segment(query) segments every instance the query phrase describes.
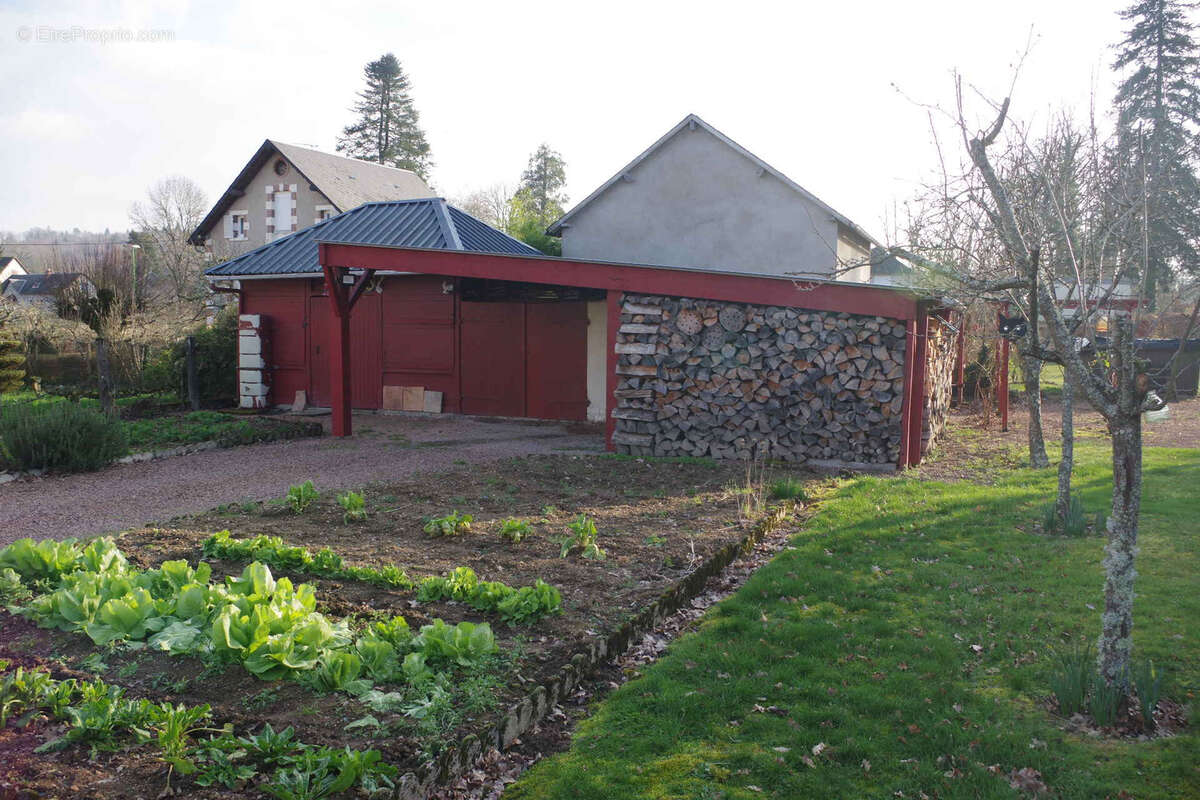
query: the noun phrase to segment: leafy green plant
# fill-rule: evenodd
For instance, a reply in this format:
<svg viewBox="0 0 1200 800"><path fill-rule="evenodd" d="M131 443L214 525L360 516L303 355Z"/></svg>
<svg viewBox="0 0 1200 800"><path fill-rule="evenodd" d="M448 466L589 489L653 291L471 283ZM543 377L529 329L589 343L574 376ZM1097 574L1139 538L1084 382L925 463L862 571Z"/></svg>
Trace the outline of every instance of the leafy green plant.
<svg viewBox="0 0 1200 800"><path fill-rule="evenodd" d="M460 514L456 509L450 513L441 517L431 517L425 518L423 528L424 532L432 537L451 536L458 535L469 531L473 520L472 514Z"/></svg>
<svg viewBox="0 0 1200 800"><path fill-rule="evenodd" d="M169 765L168 784L169 786L170 770L185 775L193 774L197 768L193 760L188 757L190 737L204 729L202 723L211 718L211 707L206 704L190 707L181 704L174 706L164 702L159 707L155 724L158 744L162 760Z"/></svg>
<svg viewBox="0 0 1200 800"><path fill-rule="evenodd" d="M564 558L576 547L580 548L582 557L599 560L606 558L606 552L597 545L597 531L594 521L581 513L567 524L569 533L555 540L561 546L560 557Z"/></svg>
<svg viewBox="0 0 1200 800"><path fill-rule="evenodd" d="M550 614L560 613L562 607L561 595L558 589L537 578L534 585L522 587L501 600L496 607L502 620L510 624L530 623Z"/></svg>
<svg viewBox="0 0 1200 800"><path fill-rule="evenodd" d="M349 491L344 494L338 496L338 502L344 510L343 518L345 523L360 522L366 520L367 516L365 505L365 499L363 495L352 491Z"/></svg>
<svg viewBox="0 0 1200 800"><path fill-rule="evenodd" d="M261 535L243 540L233 539L230 531L224 530L209 536L202 545L205 556L228 560L259 561L279 570L306 572L323 577L352 579L390 588L411 589L414 583L401 568L390 564L380 568L345 565L342 557L326 547L314 553L302 547L285 545L281 537Z"/></svg>
<svg viewBox="0 0 1200 800"><path fill-rule="evenodd" d="M1060 715L1067 717L1083 711L1094 675L1094 662L1091 648L1075 646L1072 650L1056 653L1055 664L1049 679L1051 689L1057 701Z"/></svg>
<svg viewBox="0 0 1200 800"><path fill-rule="evenodd" d="M800 502L805 502L807 497L804 485L801 481L791 477L785 477L771 483L768 490L771 498L777 500L794 500Z"/></svg>
<svg viewBox="0 0 1200 800"><path fill-rule="evenodd" d="M422 627L418 636L414 639L413 644L428 661L453 662L461 666L474 666L497 649L490 626L485 623L476 624L463 621L454 626L448 625L438 618L433 624Z"/></svg>
<svg viewBox="0 0 1200 800"><path fill-rule="evenodd" d="M532 531L532 525L529 521L509 518L502 521L500 525L499 534L503 539L513 543L518 543L528 536Z"/></svg>
<svg viewBox="0 0 1200 800"><path fill-rule="evenodd" d="M1154 713L1162 694L1162 678L1150 659L1133 666L1130 676L1137 698L1145 729L1149 731L1155 730L1156 724Z"/></svg>
<svg viewBox="0 0 1200 800"><path fill-rule="evenodd" d="M287 504L297 514L303 514L320 496L311 480L307 480L303 484L291 486L288 490L286 497Z"/></svg>
<svg viewBox="0 0 1200 800"><path fill-rule="evenodd" d="M93 471L102 468L128 452L128 445L124 429L120 420L74 402L60 402L49 404L17 403L0 403L0 451L6 460L22 470L40 469L65 472Z"/></svg>
<svg viewBox="0 0 1200 800"><path fill-rule="evenodd" d="M305 675L305 683L320 693L330 693L340 691L360 694L370 688L371 684L369 680L360 679L363 669L363 662L358 653L335 651L326 653L315 668Z"/></svg>
<svg viewBox="0 0 1200 800"><path fill-rule="evenodd" d="M31 591L22 583L20 574L8 567L0 568L0 604L7 604L30 597Z"/></svg>

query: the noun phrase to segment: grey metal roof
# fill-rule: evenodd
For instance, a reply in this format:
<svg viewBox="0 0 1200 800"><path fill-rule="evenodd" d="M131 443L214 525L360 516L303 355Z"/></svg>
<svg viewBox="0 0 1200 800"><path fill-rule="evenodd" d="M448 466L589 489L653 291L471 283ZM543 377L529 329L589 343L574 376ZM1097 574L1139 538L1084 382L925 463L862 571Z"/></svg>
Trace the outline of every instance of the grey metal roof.
<svg viewBox="0 0 1200 800"><path fill-rule="evenodd" d="M442 198L368 203L286 236L206 270L209 277L232 277L258 275L284 275L319 272L318 242L429 249L456 250L516 255L542 255L539 251L495 229L449 204Z"/></svg>

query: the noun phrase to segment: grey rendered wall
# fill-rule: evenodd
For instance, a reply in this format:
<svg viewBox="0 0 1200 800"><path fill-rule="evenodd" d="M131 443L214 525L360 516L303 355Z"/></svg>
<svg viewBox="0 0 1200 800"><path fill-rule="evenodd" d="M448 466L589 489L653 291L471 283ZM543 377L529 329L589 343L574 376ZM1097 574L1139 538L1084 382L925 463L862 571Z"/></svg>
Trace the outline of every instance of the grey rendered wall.
<svg viewBox="0 0 1200 800"><path fill-rule="evenodd" d="M701 128L682 130L633 169L628 180L620 180L573 219L562 235L565 257L647 264L698 267L773 274L803 273L808 275L831 276L838 252L838 225L827 213Z"/></svg>

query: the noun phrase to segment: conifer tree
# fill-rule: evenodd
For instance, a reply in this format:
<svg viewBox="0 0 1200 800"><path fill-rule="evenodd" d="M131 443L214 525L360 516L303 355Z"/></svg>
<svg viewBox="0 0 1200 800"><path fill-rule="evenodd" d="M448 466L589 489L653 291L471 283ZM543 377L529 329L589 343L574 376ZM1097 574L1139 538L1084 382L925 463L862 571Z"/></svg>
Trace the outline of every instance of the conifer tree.
<svg viewBox="0 0 1200 800"><path fill-rule="evenodd" d="M20 390L26 373L24 368L26 361L22 343L11 325L7 325L0 318L0 395Z"/></svg>
<svg viewBox="0 0 1200 800"><path fill-rule="evenodd" d="M1120 14L1131 26L1117 49L1115 69L1124 74L1115 97L1118 130L1117 167L1126 173L1125 182L1136 189L1126 200L1136 218L1140 219L1145 238L1147 297L1153 300L1156 287L1169 280L1174 270L1195 269L1200 257L1200 181L1197 177L1197 166L1200 161L1200 53L1188 15L1196 4L1174 0L1139 0Z"/></svg>
<svg viewBox="0 0 1200 800"><path fill-rule="evenodd" d="M358 96L358 100L351 109L358 118L345 128L337 143L337 151L352 157L413 171L423 179L428 179L432 163L430 147L419 124L419 116L410 93L409 79L394 54L388 53L364 67L366 87Z"/></svg>
<svg viewBox="0 0 1200 800"><path fill-rule="evenodd" d="M528 244L549 255L561 255L561 241L546 234L546 228L564 213L564 206L568 199L564 189L566 181L565 163L560 154L553 150L546 144L541 144L529 160L528 165L522 175L519 187L511 200L510 233Z"/></svg>

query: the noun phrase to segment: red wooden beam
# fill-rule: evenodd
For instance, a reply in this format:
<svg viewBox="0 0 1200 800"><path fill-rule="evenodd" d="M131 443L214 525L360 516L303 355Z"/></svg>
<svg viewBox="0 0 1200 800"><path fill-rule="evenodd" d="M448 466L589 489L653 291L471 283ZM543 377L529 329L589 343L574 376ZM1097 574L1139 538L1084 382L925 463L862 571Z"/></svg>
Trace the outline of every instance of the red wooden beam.
<svg viewBox="0 0 1200 800"><path fill-rule="evenodd" d="M614 451L613 435L615 431L615 419L613 415L617 404L615 393L618 385L618 377L617 372L618 358L615 348L620 321L622 300L620 292L610 290L607 294L607 319L606 384L605 388L606 406L606 450Z"/></svg>
<svg viewBox="0 0 1200 800"><path fill-rule="evenodd" d="M901 438L897 465L898 469L905 469L911 465L909 444L911 432L910 419L913 413L913 392L915 369L916 347L916 319L907 319L905 323L905 349L903 398L901 416Z"/></svg>
<svg viewBox="0 0 1200 800"><path fill-rule="evenodd" d="M332 409L331 432L334 437L345 437L352 435L352 420L350 314L374 274L374 270L368 268L358 275L348 289L344 281L346 270L329 263L325 244L319 244L319 258L333 313L333 320L329 332L329 346L330 384Z"/></svg>
<svg viewBox="0 0 1200 800"><path fill-rule="evenodd" d="M909 450L909 466L916 466L921 462L922 456L923 433L925 413L925 381L927 369L928 348L929 316L922 307L915 322L915 341L912 380L912 400L910 406L910 414L907 420L910 425L908 442Z"/></svg>
<svg viewBox="0 0 1200 800"><path fill-rule="evenodd" d="M999 355L997 368L998 374L998 409L1001 422L1001 428L1003 432L1007 432L1009 428L1009 339L1001 337L999 347ZM998 311L998 320L1009 309L1006 302L1001 311Z"/></svg>
<svg viewBox="0 0 1200 800"><path fill-rule="evenodd" d="M904 291L863 284L825 283L743 275L554 258L490 254L465 251L426 250L362 245L322 243L320 264L338 267L389 270L471 278L487 278L605 289L611 291L693 297L724 301L791 306L808 309L907 319L914 317L917 297Z"/></svg>
<svg viewBox="0 0 1200 800"><path fill-rule="evenodd" d="M960 406L964 400L965 368L965 349L967 318L966 313L960 312L958 316L959 328L956 345L956 361L954 369L954 391L951 398Z"/></svg>

